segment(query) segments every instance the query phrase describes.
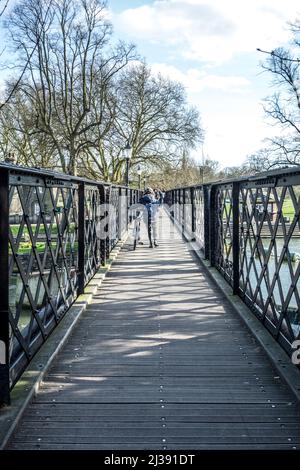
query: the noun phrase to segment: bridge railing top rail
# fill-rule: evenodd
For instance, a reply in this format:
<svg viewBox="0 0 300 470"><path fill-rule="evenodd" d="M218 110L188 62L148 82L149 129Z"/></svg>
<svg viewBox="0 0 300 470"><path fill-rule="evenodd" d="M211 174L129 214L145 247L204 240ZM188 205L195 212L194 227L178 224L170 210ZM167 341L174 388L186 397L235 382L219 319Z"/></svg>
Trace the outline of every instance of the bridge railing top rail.
<svg viewBox="0 0 300 470"><path fill-rule="evenodd" d="M80 183L84 183L88 185L95 185L99 186L102 185L106 187L110 187L121 188L127 189L127 186L98 180L91 179L79 176L75 176L52 170L48 169L44 169L39 167L29 167L2 162L0 164L0 170L2 169L8 171L12 174L21 174L30 176L34 176L42 178L47 177L51 179L58 180L62 180L68 182Z"/></svg>
<svg viewBox="0 0 300 470"><path fill-rule="evenodd" d="M290 178L294 176L299 177L300 173L300 167L289 167L287 168L283 168L266 171L258 173L251 175L243 176L236 178L230 178L219 180L212 181L205 183L199 183L186 186L180 186L170 189L169 191L181 190L186 189L196 188L205 186L206 187L218 186L223 185L228 185L234 183L240 183L244 184L249 182L250 183L257 181L265 182L267 185L268 179L270 182L283 183L282 179L286 178Z"/></svg>

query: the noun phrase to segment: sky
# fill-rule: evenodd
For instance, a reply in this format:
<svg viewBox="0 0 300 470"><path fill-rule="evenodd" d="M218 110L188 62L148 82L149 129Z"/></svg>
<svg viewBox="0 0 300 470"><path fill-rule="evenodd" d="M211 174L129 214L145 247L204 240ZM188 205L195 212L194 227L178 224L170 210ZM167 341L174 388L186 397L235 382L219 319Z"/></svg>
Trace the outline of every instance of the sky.
<svg viewBox="0 0 300 470"><path fill-rule="evenodd" d="M138 52L151 67L154 73L160 72L170 78L184 84L190 104L199 109L205 134L204 145L199 147L193 155L200 163L203 157L219 161L222 167L239 165L250 155L266 145L264 139L278 133L278 129L268 122L263 110L263 100L275 91L271 86L271 76L263 72L260 63L266 56L256 49L270 50L287 45L292 38L288 23L300 18L300 1L294 0L108 0L109 16L114 28L115 36L125 41L136 43ZM3 43L4 32L0 30L0 43ZM0 88L4 81L4 75L0 73ZM16 0L10 0L11 7Z"/></svg>
<svg viewBox="0 0 300 470"><path fill-rule="evenodd" d="M263 72L259 64L265 57L257 48L268 50L287 45L291 38L288 22L294 21L300 17L300 2L295 0L123 0L108 0L110 16L117 37L136 44L139 52L146 60L154 72L160 72L173 79L181 82L185 85L189 102L200 110L205 136L205 143L194 154L195 158L201 162L202 156L219 161L222 167L239 165L251 154L265 146L264 139L273 135L277 132L264 115L262 104L264 99L275 91L270 85L271 76Z"/></svg>

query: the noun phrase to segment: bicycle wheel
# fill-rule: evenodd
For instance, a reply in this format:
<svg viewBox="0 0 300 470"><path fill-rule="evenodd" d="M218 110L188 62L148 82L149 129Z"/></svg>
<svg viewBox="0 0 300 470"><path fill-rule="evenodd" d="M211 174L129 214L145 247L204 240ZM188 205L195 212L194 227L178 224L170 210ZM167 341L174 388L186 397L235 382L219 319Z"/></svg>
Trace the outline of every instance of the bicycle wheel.
<svg viewBox="0 0 300 470"><path fill-rule="evenodd" d="M137 240L136 233L135 233L133 245L133 250L135 251L136 250Z"/></svg>
<svg viewBox="0 0 300 470"><path fill-rule="evenodd" d="M135 222L134 235L133 250L136 250L137 243L139 238L139 232L140 222L135 221L137 222Z"/></svg>

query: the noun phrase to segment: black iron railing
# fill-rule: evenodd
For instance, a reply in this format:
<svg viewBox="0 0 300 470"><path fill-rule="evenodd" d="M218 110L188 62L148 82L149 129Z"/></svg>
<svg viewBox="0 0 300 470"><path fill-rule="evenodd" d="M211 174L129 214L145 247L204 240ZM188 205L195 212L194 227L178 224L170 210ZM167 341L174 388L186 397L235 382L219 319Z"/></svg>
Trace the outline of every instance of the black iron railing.
<svg viewBox="0 0 300 470"><path fill-rule="evenodd" d="M138 200L139 191L119 186L115 186L47 171L2 164L0 168L0 367L0 403L9 403L9 390L16 382L36 352L65 314L78 295L83 293L85 287L101 265L105 265L113 248L126 233L128 228L128 210L129 200Z"/></svg>
<svg viewBox="0 0 300 470"><path fill-rule="evenodd" d="M232 287L233 293L239 295L288 353L292 354L294 341L300 338L300 182L300 170L286 169L264 173L258 176L184 188L175 189L167 192L165 201L170 207L171 214L181 226L188 239L196 242L204 257L209 260L211 265L217 268Z"/></svg>

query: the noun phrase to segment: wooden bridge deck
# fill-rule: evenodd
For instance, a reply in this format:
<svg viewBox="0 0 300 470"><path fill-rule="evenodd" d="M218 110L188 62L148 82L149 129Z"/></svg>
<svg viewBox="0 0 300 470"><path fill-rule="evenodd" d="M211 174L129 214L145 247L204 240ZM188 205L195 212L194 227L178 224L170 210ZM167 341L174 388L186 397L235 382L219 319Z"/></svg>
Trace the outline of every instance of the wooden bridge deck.
<svg viewBox="0 0 300 470"><path fill-rule="evenodd" d="M264 449L300 449L300 409L288 387L282 382L263 351L203 269L196 264L178 233L173 228L174 236L171 241L166 233L162 236L160 246L154 250L139 245L134 253L129 246L125 246L112 270L46 377L37 396L28 408L8 445L9 449ZM165 224L169 224L167 216L163 214Z"/></svg>

